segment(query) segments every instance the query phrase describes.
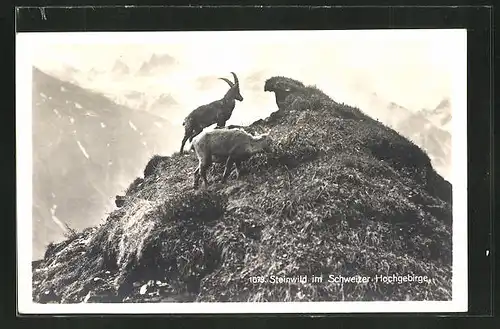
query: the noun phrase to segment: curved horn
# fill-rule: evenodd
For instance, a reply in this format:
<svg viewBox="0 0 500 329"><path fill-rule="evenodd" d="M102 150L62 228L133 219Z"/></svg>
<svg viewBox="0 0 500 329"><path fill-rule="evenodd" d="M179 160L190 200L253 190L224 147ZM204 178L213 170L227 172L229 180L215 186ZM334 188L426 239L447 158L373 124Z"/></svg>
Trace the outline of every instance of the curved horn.
<svg viewBox="0 0 500 329"><path fill-rule="evenodd" d="M239 85L239 81L235 73L233 72L230 73L233 75L235 84L238 85Z"/></svg>
<svg viewBox="0 0 500 329"><path fill-rule="evenodd" d="M230 87L233 87L234 85L235 84L228 79L226 78L218 78L228 83Z"/></svg>

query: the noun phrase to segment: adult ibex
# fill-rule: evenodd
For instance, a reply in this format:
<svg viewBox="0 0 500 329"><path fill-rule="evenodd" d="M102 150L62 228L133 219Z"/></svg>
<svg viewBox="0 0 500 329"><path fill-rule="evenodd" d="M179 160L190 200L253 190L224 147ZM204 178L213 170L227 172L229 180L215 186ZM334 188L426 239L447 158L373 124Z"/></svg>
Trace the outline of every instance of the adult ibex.
<svg viewBox="0 0 500 329"><path fill-rule="evenodd" d="M230 118L235 107L236 101L243 101L243 98L240 92L240 88L238 79L235 73L231 72L234 78L234 83L226 78L219 78L229 84L230 88L226 93L223 98L201 106L192 111L185 119L183 123L185 131L180 150L182 154L187 139L190 143L194 137L203 131L203 129L215 123L217 124L216 128L222 128Z"/></svg>

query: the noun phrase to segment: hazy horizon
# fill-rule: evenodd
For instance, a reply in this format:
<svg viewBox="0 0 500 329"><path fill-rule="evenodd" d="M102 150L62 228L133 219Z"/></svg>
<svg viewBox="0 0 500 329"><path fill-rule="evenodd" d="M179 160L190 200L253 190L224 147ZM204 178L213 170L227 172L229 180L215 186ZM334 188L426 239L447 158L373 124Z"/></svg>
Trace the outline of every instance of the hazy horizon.
<svg viewBox="0 0 500 329"><path fill-rule="evenodd" d="M96 68L105 70L110 69L118 58L132 68L136 68L153 54L168 54L179 62L179 70L171 77L165 76L166 80L176 80L172 82L165 81L167 88L203 75L227 76L231 70L244 76L262 72L292 76L309 84L317 84L333 97L345 102L352 101L348 94L354 92L373 93L410 109L434 108L444 98L450 98L452 73L457 69L454 61L450 60L461 45L445 31L404 32L387 30L377 32L363 33L350 31L327 34L329 39L314 37L314 32L299 34L296 38L291 31L287 37L272 36L266 41L265 33L255 37L234 36L234 32L225 37L218 33L181 32L186 36L173 38L169 44L162 44L160 40L149 38L151 43L130 38L129 43L122 44L99 41L74 40L57 42L58 35L45 42L43 37L35 40L34 48L37 55L33 64L42 69L57 69L66 64L82 70ZM165 33L165 39L169 43L169 34Z"/></svg>

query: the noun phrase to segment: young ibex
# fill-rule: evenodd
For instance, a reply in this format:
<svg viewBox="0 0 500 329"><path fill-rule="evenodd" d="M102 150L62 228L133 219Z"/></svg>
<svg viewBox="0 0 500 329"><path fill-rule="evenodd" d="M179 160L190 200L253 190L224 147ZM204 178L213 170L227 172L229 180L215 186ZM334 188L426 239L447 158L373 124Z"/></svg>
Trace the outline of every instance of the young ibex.
<svg viewBox="0 0 500 329"><path fill-rule="evenodd" d="M235 100L244 101L240 91L238 78L235 73L231 72L234 78L234 83L225 78L220 78L229 84L230 88L226 93L223 98L197 108L190 113L185 119L183 123L185 130L185 134L181 144L180 153L183 153L184 146L187 140L191 142L194 137L203 131L203 129L215 123L217 124L216 128L223 128L231 116L236 104Z"/></svg>
<svg viewBox="0 0 500 329"><path fill-rule="evenodd" d="M239 128L231 129L223 128L204 133L196 137L193 141L193 147L199 160L199 165L194 174L194 188L198 188L200 175L202 178L206 189L208 183L206 174L213 161L218 162L225 162L225 168L222 180L222 184L228 179L233 162L236 166L237 179L239 179L241 162L246 160L254 154L270 150L271 141L267 134L263 134L259 136L254 136Z"/></svg>

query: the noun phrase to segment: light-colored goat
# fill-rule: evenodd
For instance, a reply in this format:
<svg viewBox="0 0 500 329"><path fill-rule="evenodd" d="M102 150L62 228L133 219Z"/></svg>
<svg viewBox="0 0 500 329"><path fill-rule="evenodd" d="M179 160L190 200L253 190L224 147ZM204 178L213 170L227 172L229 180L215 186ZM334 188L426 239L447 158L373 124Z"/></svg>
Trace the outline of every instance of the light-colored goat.
<svg viewBox="0 0 500 329"><path fill-rule="evenodd" d="M226 93L223 98L201 106L192 111L185 119L183 123L185 128L185 132L180 149L180 153L183 153L184 146L187 140L191 142L194 137L201 133L203 129L215 123L217 124L216 128L222 128L230 118L235 107L236 101L243 101L243 98L240 92L239 81L235 73L231 72L234 78L234 83L225 78L219 78L229 84L230 88Z"/></svg>
<svg viewBox="0 0 500 329"><path fill-rule="evenodd" d="M198 188L200 175L202 178L206 189L208 183L206 174L213 161L218 162L225 162L225 168L222 180L222 184L227 180L233 163L235 164L237 173L237 179L239 178L241 162L246 160L256 153L265 152L270 150L271 141L267 134L263 134L258 136L254 136L239 128L230 129L222 128L200 134L193 139L193 147L200 163L194 173L194 188Z"/></svg>

